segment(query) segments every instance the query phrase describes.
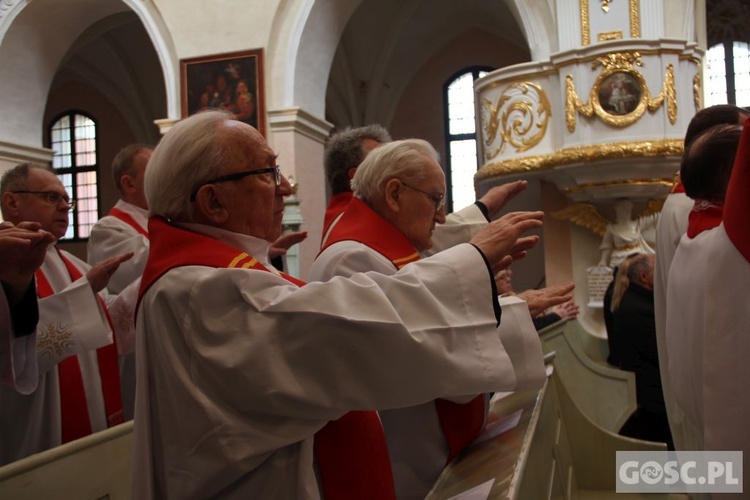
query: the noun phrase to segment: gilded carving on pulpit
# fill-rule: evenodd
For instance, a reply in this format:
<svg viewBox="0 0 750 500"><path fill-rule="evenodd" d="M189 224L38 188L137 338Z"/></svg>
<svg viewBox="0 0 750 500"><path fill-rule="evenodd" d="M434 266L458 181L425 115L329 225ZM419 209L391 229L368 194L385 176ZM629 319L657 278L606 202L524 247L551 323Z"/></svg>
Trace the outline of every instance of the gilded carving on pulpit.
<svg viewBox="0 0 750 500"><path fill-rule="evenodd" d="M647 109L653 113L664 104L670 123L675 125L677 117L677 106L674 70L672 63L667 66L662 90L658 95L652 98L644 77L636 68L644 66L639 52L621 52L608 54L598 58L592 64L592 71L601 65L602 69L593 84L589 94L588 102L584 103L577 95L572 75L566 75L566 104L565 115L567 128L571 133L575 131L577 113L589 118L595 115L606 124L621 128L626 127L638 121L644 114Z"/></svg>
<svg viewBox="0 0 750 500"><path fill-rule="evenodd" d="M562 220L567 220L581 227L591 230L602 238L599 266L615 267L628 255L636 252L653 254L654 232L659 213L663 204L663 200L651 200L645 210L636 217L632 217L633 202L623 199L615 202L614 209L616 216L614 221L607 219L598 212L596 206L590 203L575 203L559 211L551 213L552 217Z"/></svg>
<svg viewBox="0 0 750 500"><path fill-rule="evenodd" d="M507 86L494 101L483 97L481 104L481 115L485 150L484 154L485 160L490 160L504 151L508 144L514 147L517 152L527 151L539 143L545 135L551 113L551 106L545 91L539 85L532 82L517 82Z"/></svg>

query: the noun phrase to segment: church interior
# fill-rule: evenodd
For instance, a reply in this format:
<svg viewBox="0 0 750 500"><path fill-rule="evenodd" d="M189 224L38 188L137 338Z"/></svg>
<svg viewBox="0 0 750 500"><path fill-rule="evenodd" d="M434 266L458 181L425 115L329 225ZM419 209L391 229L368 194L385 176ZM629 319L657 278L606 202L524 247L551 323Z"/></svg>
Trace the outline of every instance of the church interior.
<svg viewBox="0 0 750 500"><path fill-rule="evenodd" d="M615 480L601 457L616 450L663 450L634 440L618 441L614 433L634 407L633 377L604 366L607 346L602 300L619 243L606 243L605 234L621 221L638 222L646 242L653 245L659 209L672 188L682 155L685 131L695 113L708 105L726 103L750 107L750 5L744 0L212 0L0 0L0 174L23 162L53 164L77 204L60 247L85 261L88 231L119 199L110 168L117 151L131 143L155 145L176 122L201 109L218 106L228 79L236 95L233 113L260 130L277 153L282 173L294 183L294 194L286 200L285 229L307 231L309 238L287 253L288 273L304 280L320 248L325 208L331 195L323 170L324 146L333 132L374 123L384 126L395 139L422 138L436 147L446 176L448 211L461 209L495 186L524 178L529 186L503 210L542 210L546 214L538 245L513 267L515 289L527 290L574 281L574 301L581 307L577 320L548 332L543 340L547 363L570 367L544 389L552 403L539 414L520 410L535 407L536 395L519 393L495 419L530 429L518 442L497 440L495 450L527 454L521 461L529 471L554 466L524 444L534 436L536 449L555 449L556 467L570 468L540 482L514 475L516 461L503 472L512 498L576 497L571 491L606 499ZM56 456L30 465L12 464L0 469L0 482L20 494L34 473L63 480L73 466L96 471L97 455L83 444L57 457L76 455L77 465L55 466ZM469 488L455 478L490 461L491 447L482 448L452 466L430 498L448 498ZM129 447L127 428L89 445L118 454ZM591 437L588 444L553 442L553 430L544 425ZM127 498L128 486L103 478L110 498ZM240 109L240 85L248 108Z"/></svg>

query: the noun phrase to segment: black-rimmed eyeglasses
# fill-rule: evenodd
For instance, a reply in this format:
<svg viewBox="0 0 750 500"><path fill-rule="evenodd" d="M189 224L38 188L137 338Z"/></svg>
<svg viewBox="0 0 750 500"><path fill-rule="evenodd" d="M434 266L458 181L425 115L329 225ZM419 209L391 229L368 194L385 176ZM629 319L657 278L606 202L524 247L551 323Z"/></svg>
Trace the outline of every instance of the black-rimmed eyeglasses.
<svg viewBox="0 0 750 500"><path fill-rule="evenodd" d="M69 198L67 194L63 195L54 191L45 191L23 190L18 190L16 191L10 191L14 194L32 194L38 196L50 205L59 206L61 201L68 205L68 211L72 210L76 204L76 200Z"/></svg>
<svg viewBox="0 0 750 500"><path fill-rule="evenodd" d="M445 205L446 200L445 197L445 193L428 192L410 185L401 180L402 184L407 187L423 194L427 196L434 202L435 206L435 213L439 212Z"/></svg>
<svg viewBox="0 0 750 500"><path fill-rule="evenodd" d="M200 188L206 185L240 180L248 176L264 174L269 173L273 173L276 186L280 186L282 177L279 165L272 167L238 172L218 177L204 182L197 186L192 192L190 196L190 202L194 201Z"/></svg>

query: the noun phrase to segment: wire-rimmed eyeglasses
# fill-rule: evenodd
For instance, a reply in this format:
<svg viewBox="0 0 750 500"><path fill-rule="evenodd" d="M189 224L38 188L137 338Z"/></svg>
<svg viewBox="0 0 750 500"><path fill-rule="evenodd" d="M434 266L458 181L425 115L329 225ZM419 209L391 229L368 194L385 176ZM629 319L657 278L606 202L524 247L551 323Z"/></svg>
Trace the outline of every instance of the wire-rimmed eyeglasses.
<svg viewBox="0 0 750 500"><path fill-rule="evenodd" d="M445 205L446 200L445 193L428 192L410 185L403 181L400 182L407 187L423 194L427 196L434 202L435 206L435 213L439 212Z"/></svg>
<svg viewBox="0 0 750 500"><path fill-rule="evenodd" d="M45 191L23 190L18 190L16 191L10 191L14 194L32 194L38 196L50 205L58 206L62 200L68 206L67 211L72 210L78 201L69 198L67 194L64 195L54 191Z"/></svg>
<svg viewBox="0 0 750 500"><path fill-rule="evenodd" d="M218 177L204 182L197 186L192 192L190 196L190 202L194 201L200 188L206 185L240 180L248 176L269 173L273 173L276 186L280 186L282 177L279 164L273 167L238 172Z"/></svg>

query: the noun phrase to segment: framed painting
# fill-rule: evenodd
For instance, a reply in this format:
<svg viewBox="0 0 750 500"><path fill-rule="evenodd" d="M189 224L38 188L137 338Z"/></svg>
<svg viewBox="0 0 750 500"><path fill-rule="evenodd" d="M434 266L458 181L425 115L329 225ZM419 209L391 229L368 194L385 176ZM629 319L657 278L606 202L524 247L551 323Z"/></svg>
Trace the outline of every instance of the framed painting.
<svg viewBox="0 0 750 500"><path fill-rule="evenodd" d="M257 129L265 136L265 110L263 80L263 49L261 49L184 59L180 61L181 81L181 94L182 116L186 117L204 109L219 109L231 112L235 119L248 123Z"/></svg>

